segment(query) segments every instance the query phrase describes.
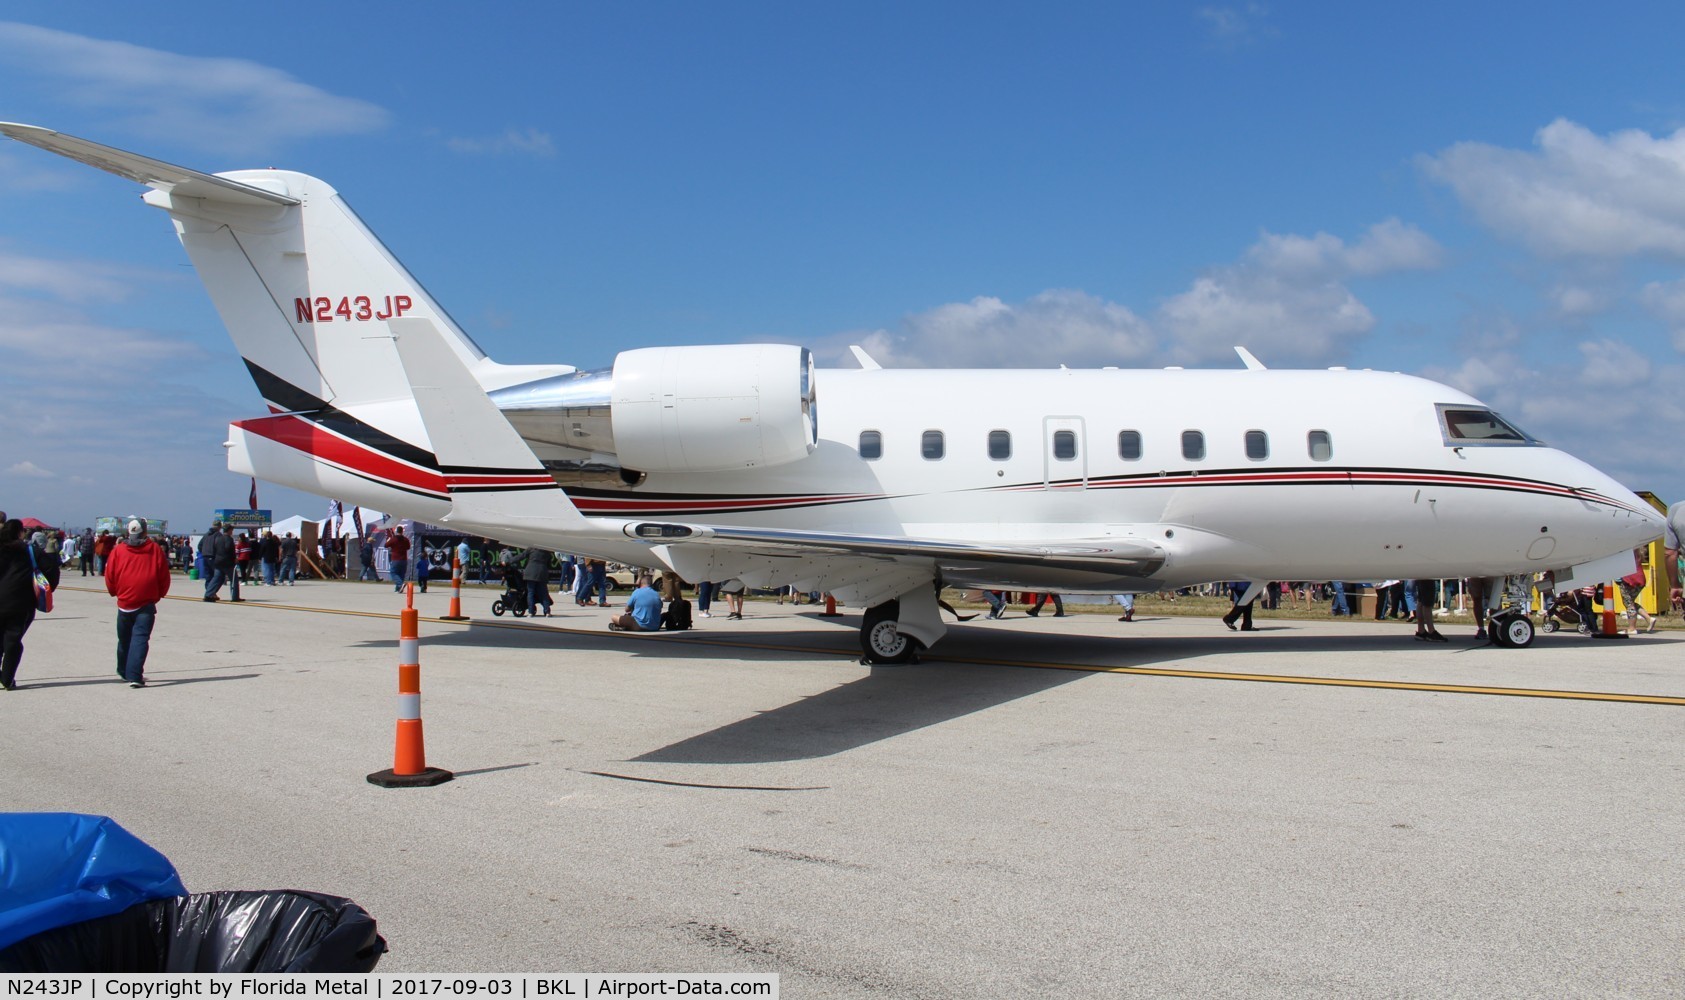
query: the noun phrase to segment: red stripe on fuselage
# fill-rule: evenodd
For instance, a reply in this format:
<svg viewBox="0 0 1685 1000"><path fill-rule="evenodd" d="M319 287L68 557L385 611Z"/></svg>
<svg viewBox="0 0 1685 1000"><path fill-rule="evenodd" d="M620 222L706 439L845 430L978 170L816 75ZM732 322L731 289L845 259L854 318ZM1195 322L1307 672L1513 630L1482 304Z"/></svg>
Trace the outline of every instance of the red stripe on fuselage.
<svg viewBox="0 0 1685 1000"><path fill-rule="evenodd" d="M447 496L447 479L436 472L415 467L333 433L293 413L234 422L234 426L294 449L325 463L338 466L369 478L394 484L409 490L434 494L442 498Z"/></svg>
<svg viewBox="0 0 1685 1000"><path fill-rule="evenodd" d="M401 461L354 440L343 437L295 413L235 422L236 426L304 453L320 461L335 465L374 480L388 482L406 489L444 496L450 488L467 486L480 488L554 486L554 480L546 473L485 473L457 472L442 474Z"/></svg>

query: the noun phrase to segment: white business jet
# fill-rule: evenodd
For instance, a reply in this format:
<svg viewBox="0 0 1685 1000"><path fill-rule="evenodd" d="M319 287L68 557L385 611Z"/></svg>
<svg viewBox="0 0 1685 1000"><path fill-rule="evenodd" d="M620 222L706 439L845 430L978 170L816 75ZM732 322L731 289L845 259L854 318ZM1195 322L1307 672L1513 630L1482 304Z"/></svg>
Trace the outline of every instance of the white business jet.
<svg viewBox="0 0 1685 1000"><path fill-rule="evenodd" d="M865 609L860 639L867 662L904 662L945 634L936 597L941 585L1083 593L1148 592L1222 580L1346 580L1489 577L1554 570L1559 588L1630 573L1632 548L1662 534L1661 515L1600 471L1533 438L1470 396L1441 384L1390 372L1268 370L1242 349L1243 370L884 370L856 347L860 369L816 371L808 350L782 345L685 346L624 351L607 370L496 364L472 341L324 181L292 171L250 169L210 175L37 127L0 123L0 133L147 185L144 202L167 211L271 413L230 425L228 466L238 473L515 543L670 569L689 581L739 578L754 587L793 584ZM1531 642L1531 624L1513 615L1494 630L1506 646Z"/></svg>

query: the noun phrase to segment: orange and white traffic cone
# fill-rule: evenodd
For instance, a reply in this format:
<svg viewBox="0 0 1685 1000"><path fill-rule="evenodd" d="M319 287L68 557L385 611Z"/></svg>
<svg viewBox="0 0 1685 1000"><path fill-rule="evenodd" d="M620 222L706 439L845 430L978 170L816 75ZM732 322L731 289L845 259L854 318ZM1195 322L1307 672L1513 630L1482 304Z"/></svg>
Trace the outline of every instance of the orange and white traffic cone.
<svg viewBox="0 0 1685 1000"><path fill-rule="evenodd" d="M398 707L393 768L366 775L369 782L387 788L432 786L451 780L454 776L451 771L426 766L420 702L420 683L418 614L413 605L414 587L412 582L406 589L407 606L401 613Z"/></svg>
<svg viewBox="0 0 1685 1000"><path fill-rule="evenodd" d="M463 568L459 557L453 554L453 590L448 613L441 619L447 621L468 621L468 617L462 614L461 607L461 588L463 577Z"/></svg>
<svg viewBox="0 0 1685 1000"><path fill-rule="evenodd" d="M1627 634L1618 628L1615 595L1615 586L1611 583L1605 583L1600 590L1602 607L1600 618L1600 627L1593 632L1594 638L1627 638Z"/></svg>

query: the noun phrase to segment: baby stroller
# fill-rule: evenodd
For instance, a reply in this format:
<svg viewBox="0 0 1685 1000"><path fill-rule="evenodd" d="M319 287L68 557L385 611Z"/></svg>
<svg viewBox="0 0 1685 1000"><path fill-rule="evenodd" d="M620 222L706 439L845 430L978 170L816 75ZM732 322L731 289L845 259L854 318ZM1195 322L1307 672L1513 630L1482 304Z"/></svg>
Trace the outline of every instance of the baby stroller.
<svg viewBox="0 0 1685 1000"><path fill-rule="evenodd" d="M1548 633L1557 631L1564 625L1574 626L1580 634L1589 634L1591 630L1591 597L1580 589L1563 594L1555 594L1548 600L1542 628Z"/></svg>
<svg viewBox="0 0 1685 1000"><path fill-rule="evenodd" d="M493 615L501 617L507 610L517 618L524 617L528 612L528 599L526 586L521 569L513 565L504 567L503 575L505 591L492 605Z"/></svg>

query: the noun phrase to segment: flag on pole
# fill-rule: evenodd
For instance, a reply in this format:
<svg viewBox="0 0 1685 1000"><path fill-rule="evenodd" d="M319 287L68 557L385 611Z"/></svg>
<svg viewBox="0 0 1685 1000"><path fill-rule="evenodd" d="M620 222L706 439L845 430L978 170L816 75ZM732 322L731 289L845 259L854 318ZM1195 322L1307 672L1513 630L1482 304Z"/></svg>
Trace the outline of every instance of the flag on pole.
<svg viewBox="0 0 1685 1000"><path fill-rule="evenodd" d="M340 535L340 523L343 511L342 502L336 499L329 501L328 517L329 525L329 537L337 539Z"/></svg>
<svg viewBox="0 0 1685 1000"><path fill-rule="evenodd" d="M249 509L253 511L258 510L258 497L256 479L252 476L249 497Z"/></svg>
<svg viewBox="0 0 1685 1000"><path fill-rule="evenodd" d="M352 515L353 523L360 542L364 536L364 528L360 512L360 505L353 506Z"/></svg>

